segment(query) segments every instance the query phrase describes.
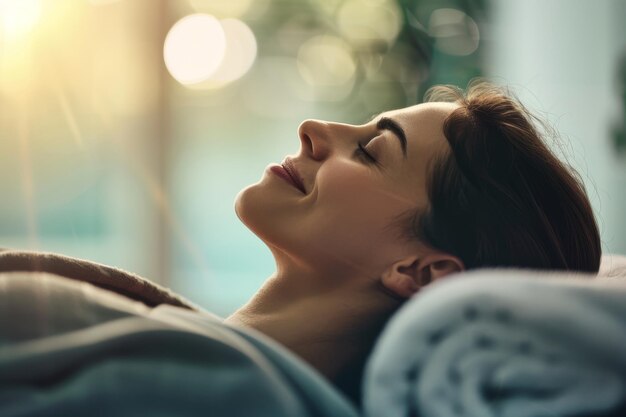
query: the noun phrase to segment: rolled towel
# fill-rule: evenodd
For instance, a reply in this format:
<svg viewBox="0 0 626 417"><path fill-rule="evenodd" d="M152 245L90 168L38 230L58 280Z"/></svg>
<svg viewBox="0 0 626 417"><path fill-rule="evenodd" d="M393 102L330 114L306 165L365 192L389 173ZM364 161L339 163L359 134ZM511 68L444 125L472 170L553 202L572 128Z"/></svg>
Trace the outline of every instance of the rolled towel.
<svg viewBox="0 0 626 417"><path fill-rule="evenodd" d="M626 416L626 283L621 280L594 280L590 275L519 270L494 269L467 272L437 283L408 301L393 317L381 335L366 366L363 385L364 412L367 417L451 417L455 416L502 417Z"/></svg>

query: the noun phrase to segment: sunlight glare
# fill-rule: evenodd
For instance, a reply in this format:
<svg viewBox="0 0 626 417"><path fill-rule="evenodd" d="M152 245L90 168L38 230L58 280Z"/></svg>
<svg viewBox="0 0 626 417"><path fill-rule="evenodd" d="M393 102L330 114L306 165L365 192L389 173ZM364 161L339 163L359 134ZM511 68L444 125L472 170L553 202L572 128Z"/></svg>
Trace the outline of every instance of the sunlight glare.
<svg viewBox="0 0 626 417"><path fill-rule="evenodd" d="M0 30L5 41L17 39L31 32L39 20L41 13L41 7L40 0L0 0Z"/></svg>
<svg viewBox="0 0 626 417"><path fill-rule="evenodd" d="M221 24L215 17L205 14L192 14L181 19L171 28L165 40L164 47L164 58L166 66L171 75L179 82L184 85L200 83L207 80L218 68L224 58L226 50L226 37Z"/></svg>

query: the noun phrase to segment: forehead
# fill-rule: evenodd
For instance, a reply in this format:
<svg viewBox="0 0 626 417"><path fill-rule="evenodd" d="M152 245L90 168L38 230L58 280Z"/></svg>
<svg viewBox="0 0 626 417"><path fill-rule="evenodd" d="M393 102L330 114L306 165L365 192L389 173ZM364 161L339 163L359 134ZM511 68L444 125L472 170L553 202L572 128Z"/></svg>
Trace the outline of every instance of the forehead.
<svg viewBox="0 0 626 417"><path fill-rule="evenodd" d="M457 108L459 107L459 103L439 102L433 102L431 103L424 103L411 106L404 108L383 112L380 116L390 117L401 123L403 128L409 129L418 123L422 129L435 129L443 125L444 120Z"/></svg>
<svg viewBox="0 0 626 417"><path fill-rule="evenodd" d="M401 184L413 192L418 191L419 201L426 201L425 185L428 174L427 169L431 160L448 146L443 130L444 120L460 105L456 103L441 103L424 103L400 109L384 112L376 118L388 117L396 121L404 130L407 141L407 159L399 165L396 180L396 184Z"/></svg>
<svg viewBox="0 0 626 417"><path fill-rule="evenodd" d="M385 116L394 119L403 129L407 138L409 153L416 153L410 152L412 147L416 150L423 151L427 148L436 147L431 150L433 151L446 143L443 133L443 124L445 120L453 111L459 107L459 103L438 102L424 103L400 109L384 112L375 119Z"/></svg>

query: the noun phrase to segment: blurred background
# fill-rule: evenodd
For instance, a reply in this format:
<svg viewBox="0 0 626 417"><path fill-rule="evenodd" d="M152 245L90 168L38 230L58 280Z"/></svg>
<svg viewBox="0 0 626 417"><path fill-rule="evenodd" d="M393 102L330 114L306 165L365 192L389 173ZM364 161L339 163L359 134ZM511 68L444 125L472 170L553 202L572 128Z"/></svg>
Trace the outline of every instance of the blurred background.
<svg viewBox="0 0 626 417"><path fill-rule="evenodd" d="M0 0L0 246L58 252L120 267L170 287L215 313L225 316L244 303L274 270L273 259L262 243L239 222L232 206L238 190L259 180L265 167L298 150L297 126L306 117L360 123L381 111L419 103L428 86L443 83L464 86L477 75L511 87L529 108L550 122L561 134L561 140L549 143L581 173L598 217L605 253L626 253L626 30L626 2L571 0L249 0Z"/></svg>

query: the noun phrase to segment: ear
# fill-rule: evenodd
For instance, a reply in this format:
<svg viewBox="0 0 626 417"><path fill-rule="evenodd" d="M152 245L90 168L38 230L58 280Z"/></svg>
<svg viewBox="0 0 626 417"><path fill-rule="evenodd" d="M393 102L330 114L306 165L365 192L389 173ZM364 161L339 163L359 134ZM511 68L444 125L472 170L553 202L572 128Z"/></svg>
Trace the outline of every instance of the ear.
<svg viewBox="0 0 626 417"><path fill-rule="evenodd" d="M444 253L433 253L422 256L415 255L407 257L393 264L386 269L382 276L382 285L396 295L405 298L409 298L421 288L431 282L441 278L449 274L465 270L463 262L457 257Z"/></svg>

